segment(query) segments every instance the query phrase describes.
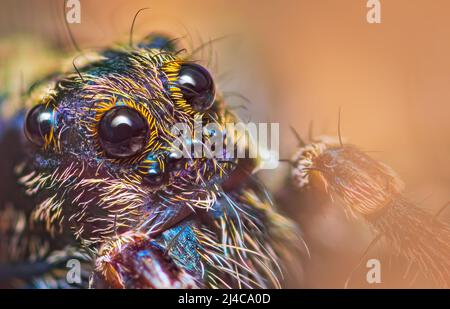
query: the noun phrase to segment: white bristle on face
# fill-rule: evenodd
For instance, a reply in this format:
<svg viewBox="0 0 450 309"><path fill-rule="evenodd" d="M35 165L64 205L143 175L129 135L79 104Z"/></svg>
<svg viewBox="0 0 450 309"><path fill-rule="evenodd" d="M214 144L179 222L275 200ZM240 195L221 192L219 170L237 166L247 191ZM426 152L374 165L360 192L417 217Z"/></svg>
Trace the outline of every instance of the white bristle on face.
<svg viewBox="0 0 450 309"><path fill-rule="evenodd" d="M308 168L311 168L313 164L313 159L321 154L326 148L326 144L322 143L312 143L300 148L294 155L292 161L295 167L292 170L292 176L296 184L299 188L303 188L305 186L309 183L309 174Z"/></svg>
<svg viewBox="0 0 450 309"><path fill-rule="evenodd" d="M317 137L310 143L304 146L299 148L292 158L291 162L293 162L294 166L292 170L292 177L294 181L298 188L302 188L308 184L309 184L309 172L308 168L313 167L313 163L314 159L323 153L327 148L341 145L337 137L323 135Z"/></svg>

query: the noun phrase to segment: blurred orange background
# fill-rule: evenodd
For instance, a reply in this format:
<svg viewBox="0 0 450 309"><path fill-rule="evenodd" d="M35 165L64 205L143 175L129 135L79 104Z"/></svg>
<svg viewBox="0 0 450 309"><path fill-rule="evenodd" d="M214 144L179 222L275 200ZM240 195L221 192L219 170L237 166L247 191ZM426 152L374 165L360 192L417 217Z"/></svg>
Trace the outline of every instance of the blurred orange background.
<svg viewBox="0 0 450 309"><path fill-rule="evenodd" d="M369 24L366 19L367 9L365 0L308 0L186 1L119 1L81 0L81 24L70 25L77 43L83 50L105 46L114 42L127 42L129 29L134 15L141 7L151 8L141 13L136 22L134 35L135 41L152 31L164 32L184 39L187 45L225 36L231 37L212 44L202 55L209 59L223 91L238 92L251 100L242 118L257 121L279 122L281 129L281 157L289 158L295 150L295 139L288 126L293 126L307 138L309 125L312 120L314 134L337 134L338 109L342 108L342 131L347 140L365 150L374 151L372 155L392 166L407 183L407 196L421 205L435 211L450 198L450 18L450 2L446 0L411 0L381 1L381 24ZM2 0L0 7L0 37L4 39L14 34L26 34L65 50L72 50L63 21L63 2L54 0ZM326 216L313 218L315 231L310 231L311 237L334 237L332 241L342 242L342 248L352 248L352 229L341 235L331 235L330 224ZM340 272L338 265L311 282L308 286L318 287L342 287L342 279L330 280L332 271ZM280 177L265 177L274 192L281 186ZM364 238L352 253L354 263L364 246ZM231 99L230 106L244 103L236 97ZM283 176L287 167L281 167L277 173Z"/></svg>

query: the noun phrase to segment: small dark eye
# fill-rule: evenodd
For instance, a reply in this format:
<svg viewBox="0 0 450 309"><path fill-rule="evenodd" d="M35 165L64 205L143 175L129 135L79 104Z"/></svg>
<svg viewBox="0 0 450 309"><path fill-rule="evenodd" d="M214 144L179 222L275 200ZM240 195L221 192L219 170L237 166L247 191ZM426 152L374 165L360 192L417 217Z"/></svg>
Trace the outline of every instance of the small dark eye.
<svg viewBox="0 0 450 309"><path fill-rule="evenodd" d="M28 139L35 144L42 147L45 143L45 138L51 131L54 125L55 121L55 113L53 108L47 107L44 105L37 105L30 110L27 115L25 125L25 134Z"/></svg>
<svg viewBox="0 0 450 309"><path fill-rule="evenodd" d="M213 105L215 96L215 88L213 80L210 74L206 69L199 65L190 63L182 64L179 72L178 83L179 88L180 88L185 100L191 105L193 109L199 112L203 112L209 109Z"/></svg>
<svg viewBox="0 0 450 309"><path fill-rule="evenodd" d="M116 158L124 158L132 156L143 150L145 146L148 134L148 126L146 121L139 112L130 108L123 106L118 106L106 112L101 119L99 125L98 132L100 143L107 155Z"/></svg>

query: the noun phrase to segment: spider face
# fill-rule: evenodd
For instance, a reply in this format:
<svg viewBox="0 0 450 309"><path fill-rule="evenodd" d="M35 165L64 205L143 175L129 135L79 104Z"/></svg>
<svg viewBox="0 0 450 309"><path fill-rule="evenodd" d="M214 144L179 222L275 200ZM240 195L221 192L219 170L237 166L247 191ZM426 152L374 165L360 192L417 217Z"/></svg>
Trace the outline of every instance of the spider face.
<svg viewBox="0 0 450 309"><path fill-rule="evenodd" d="M192 157L189 151L185 157L177 157L173 142L180 138L173 129L174 125L181 123L193 131L195 123L214 124L220 130L234 117L224 109L220 98L216 98L216 91L213 78L207 69L187 58L181 58L175 52L151 47L147 44L141 44L135 49L108 50L98 55L96 60L78 68L78 73L62 74L45 81L35 88L30 97L33 106L26 117L24 129L28 142L29 160L21 172L21 180L30 195L38 194L41 207L36 210L35 216L47 221L52 233L61 232L66 225L79 238L89 242L97 242L114 233L149 223L144 218L161 215L153 214L155 204L176 215L164 218L164 224L169 225L191 214L193 208L209 208L216 198L209 187L222 181L233 169L232 164L220 162L214 158ZM191 139L190 143L208 143L207 135L198 140ZM151 224L162 224L156 219Z"/></svg>
<svg viewBox="0 0 450 309"><path fill-rule="evenodd" d="M225 108L221 96L217 95L213 77L207 69L174 51L163 48L160 41L156 43L143 42L135 48L110 49L96 55L96 59L76 68L75 72L55 75L35 86L29 95L30 107L24 126L26 157L25 162L16 168L20 182L32 199L29 218L62 246L72 245L77 252L88 252L90 285L96 287L280 287L277 253L284 254L282 242L297 239L292 223L274 211L265 189L251 175L258 159L236 159L229 155L230 149L242 148L243 140L225 124L238 122ZM250 149L249 141L244 138L246 150ZM224 143L217 148L217 141ZM199 144L203 153L198 153Z"/></svg>

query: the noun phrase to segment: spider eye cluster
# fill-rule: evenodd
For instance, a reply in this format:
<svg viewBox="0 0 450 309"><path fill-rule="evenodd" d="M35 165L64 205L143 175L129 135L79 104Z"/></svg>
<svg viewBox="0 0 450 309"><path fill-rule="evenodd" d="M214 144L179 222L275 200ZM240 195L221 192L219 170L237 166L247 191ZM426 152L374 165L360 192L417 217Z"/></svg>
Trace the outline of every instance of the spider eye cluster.
<svg viewBox="0 0 450 309"><path fill-rule="evenodd" d="M100 151L102 156L111 159L117 159L116 163L120 163L122 159L130 159L123 162L136 164L139 159L139 173L144 176L143 180L149 185L154 186L160 185L167 179L168 175L165 171L178 171L183 169L186 163L183 159L173 157L171 153L166 153L157 148L150 155L158 156L157 160L153 158L142 159L139 155L144 155L147 148L151 149L158 132L152 113L138 103L125 100L121 102L113 100L100 103L93 119L86 130L73 130L63 131L61 125L61 132L69 132L67 136L73 133L78 135L91 134L87 137L95 137L94 147ZM185 100L185 105L179 105L184 109L186 104L190 106L191 110L201 113L208 111L214 104L216 91L213 79L207 69L195 63L188 62L177 64L172 72L170 82L172 87L177 89L177 98ZM57 127L58 113L54 107L47 104L39 104L31 109L27 115L24 127L26 137L34 144L40 147L48 145L55 136L55 131ZM78 139L70 139L71 143Z"/></svg>
<svg viewBox="0 0 450 309"><path fill-rule="evenodd" d="M25 124L24 128L25 134L29 141L38 146L42 146L45 145L46 139L51 133L54 127L56 120L56 114L55 110L51 107L41 104L32 108L28 113L26 117Z"/></svg>
<svg viewBox="0 0 450 309"><path fill-rule="evenodd" d="M186 63L181 65L178 78L177 86L179 87L184 98L192 107L196 111L201 112L205 112L213 105L215 97L215 86L211 75L205 68L197 64L191 63Z"/></svg>
<svg viewBox="0 0 450 309"><path fill-rule="evenodd" d="M99 142L106 155L111 158L121 159L132 157L144 150L148 141L150 133L150 128L148 122L139 111L127 106L117 106L110 109L102 115L97 126ZM212 78L209 72L203 67L197 64L189 63L185 63L180 66L176 85L180 90L184 98L192 107L196 111L201 112L205 112L214 104L215 96L215 86Z"/></svg>
<svg viewBox="0 0 450 309"><path fill-rule="evenodd" d="M124 106L118 106L107 111L102 117L98 125L98 134L100 143L107 156L114 158L125 158L133 156L142 151L145 147L149 131L148 123L138 111Z"/></svg>

